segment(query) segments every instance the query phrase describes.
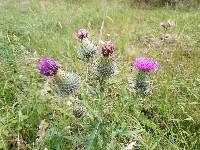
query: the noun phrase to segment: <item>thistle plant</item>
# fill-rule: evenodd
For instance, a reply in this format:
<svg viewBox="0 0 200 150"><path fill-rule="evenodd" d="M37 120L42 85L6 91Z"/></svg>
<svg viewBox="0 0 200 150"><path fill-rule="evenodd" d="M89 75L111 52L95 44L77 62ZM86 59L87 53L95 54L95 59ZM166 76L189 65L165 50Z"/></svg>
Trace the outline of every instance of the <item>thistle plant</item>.
<svg viewBox="0 0 200 150"><path fill-rule="evenodd" d="M39 64L39 69L41 74L48 77L51 77L52 80L51 85L50 85L53 90L61 96L63 97L66 96L73 94L74 94L79 90L81 86L81 82L80 78L77 74L64 71L59 68L59 66L60 66L58 62L50 58L44 58L46 59L42 59Z"/></svg>
<svg viewBox="0 0 200 150"><path fill-rule="evenodd" d="M139 57L141 58L137 58L133 63L133 65L138 71L138 73L136 77L136 81L135 88L137 91L137 92L142 94L145 95L148 93L150 85L150 72L158 70L158 65L157 61L154 60L154 59L146 57Z"/></svg>
<svg viewBox="0 0 200 150"><path fill-rule="evenodd" d="M106 41L102 43L102 48L101 46L102 52L102 57L95 62L94 67L95 73L99 78L104 79L109 78L115 74L117 69L116 63L111 59L111 55L113 54L114 50L114 46L111 41Z"/></svg>
<svg viewBox="0 0 200 150"><path fill-rule="evenodd" d="M88 31L85 29L80 29L77 34L77 38L79 39L79 52L80 58L87 61L91 59L97 52L97 48L92 41L91 43L90 40L88 38Z"/></svg>

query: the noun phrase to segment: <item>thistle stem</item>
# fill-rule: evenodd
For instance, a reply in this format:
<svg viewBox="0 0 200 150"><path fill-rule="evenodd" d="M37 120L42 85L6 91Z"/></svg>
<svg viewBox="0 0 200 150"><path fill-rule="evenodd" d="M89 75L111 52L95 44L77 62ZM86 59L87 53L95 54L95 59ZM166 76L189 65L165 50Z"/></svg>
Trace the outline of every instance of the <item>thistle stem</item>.
<svg viewBox="0 0 200 150"><path fill-rule="evenodd" d="M102 78L99 79L100 87L100 92L104 92L105 90L106 81Z"/></svg>

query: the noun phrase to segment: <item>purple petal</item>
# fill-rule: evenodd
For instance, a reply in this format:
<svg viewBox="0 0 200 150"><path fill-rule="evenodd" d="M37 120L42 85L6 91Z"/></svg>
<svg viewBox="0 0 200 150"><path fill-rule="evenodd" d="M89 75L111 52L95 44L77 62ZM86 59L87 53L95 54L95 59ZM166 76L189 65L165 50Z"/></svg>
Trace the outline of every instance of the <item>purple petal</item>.
<svg viewBox="0 0 200 150"><path fill-rule="evenodd" d="M158 65L157 61L154 60L154 59L146 57L142 57L138 58L134 61L133 66L140 71L148 72L153 71L159 70L158 69Z"/></svg>
<svg viewBox="0 0 200 150"><path fill-rule="evenodd" d="M45 76L52 76L56 74L58 70L59 66L59 63L56 61L50 58L45 58L41 60L39 64L39 69L41 74Z"/></svg>

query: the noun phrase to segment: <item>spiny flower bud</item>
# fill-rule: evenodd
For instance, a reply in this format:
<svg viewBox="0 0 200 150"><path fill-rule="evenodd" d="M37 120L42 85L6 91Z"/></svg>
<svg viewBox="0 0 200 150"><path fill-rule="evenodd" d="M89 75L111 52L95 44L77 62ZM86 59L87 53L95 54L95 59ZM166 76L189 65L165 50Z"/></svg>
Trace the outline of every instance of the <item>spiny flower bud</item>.
<svg viewBox="0 0 200 150"><path fill-rule="evenodd" d="M39 64L39 69L41 74L45 76L54 76L57 72L59 68L59 63L56 61L50 58L45 58L41 60Z"/></svg>
<svg viewBox="0 0 200 150"><path fill-rule="evenodd" d="M84 115L86 111L85 108L82 107L79 103L75 103L73 107L73 113L76 118L80 118Z"/></svg>
<svg viewBox="0 0 200 150"><path fill-rule="evenodd" d="M108 57L112 55L114 50L114 46L112 42L110 41L106 41L102 42L102 54L104 57Z"/></svg>
<svg viewBox="0 0 200 150"><path fill-rule="evenodd" d="M64 71L60 70L59 71L55 77L53 81L53 86L55 87L53 87L59 95L63 97L66 96L73 94L74 94L79 90L81 86L81 82L80 78L77 74Z"/></svg>
<svg viewBox="0 0 200 150"><path fill-rule="evenodd" d="M97 52L97 48L92 41L91 43L88 38L84 38L82 41L82 43L80 43L79 52L81 59L89 59L93 57L96 53Z"/></svg>
<svg viewBox="0 0 200 150"><path fill-rule="evenodd" d="M108 78L115 74L117 70L117 66L115 62L113 60L102 57L103 58L101 58L95 62L94 66L95 74L99 77L104 78Z"/></svg>
<svg viewBox="0 0 200 150"><path fill-rule="evenodd" d="M85 29L80 29L77 34L78 39L81 41L85 38L89 37L88 36L88 31Z"/></svg>

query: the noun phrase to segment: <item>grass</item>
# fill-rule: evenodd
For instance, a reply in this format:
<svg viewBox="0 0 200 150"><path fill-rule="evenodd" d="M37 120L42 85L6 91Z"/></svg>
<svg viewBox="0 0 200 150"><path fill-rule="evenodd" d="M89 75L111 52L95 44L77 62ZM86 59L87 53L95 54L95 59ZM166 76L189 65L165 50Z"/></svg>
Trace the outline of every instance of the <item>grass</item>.
<svg viewBox="0 0 200 150"><path fill-rule="evenodd" d="M32 0L21 1L17 0L0 0L0 7L0 96L0 149L44 149L45 147L51 149L123 149L131 143L137 141L140 148L149 150L158 149L192 149L196 150L200 149L200 121L199 117L200 111L200 79L199 74L200 60L200 26L199 21L200 15L198 11L187 11L173 10L169 8L135 9L126 1L102 0L104 1L92 0L75 1L69 0L46 1ZM116 46L114 58L118 62L119 73L107 82L104 92L97 91L99 86L92 74L85 76L85 64L77 57L77 42L75 35L79 28L86 27L90 30L91 37L97 44L100 37L99 31L103 23L103 40L112 40ZM39 59L48 56L60 61L62 68L78 73L82 78L83 86L80 94L76 97L62 99L52 93L44 94L45 78L40 75L37 68ZM156 73L152 73L153 86L151 93L143 104L137 103L141 97L136 95L134 90L130 85L137 73L134 69L131 73L130 65L135 58L143 55L152 57L158 60L160 68ZM176 26L169 31L171 38L164 43L160 41L163 31L159 23L166 20L172 20L176 22ZM79 100L82 106L86 108L87 112L82 118L76 118L68 101L75 98ZM92 84L96 86L95 90Z"/></svg>

